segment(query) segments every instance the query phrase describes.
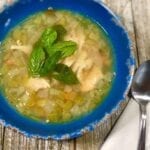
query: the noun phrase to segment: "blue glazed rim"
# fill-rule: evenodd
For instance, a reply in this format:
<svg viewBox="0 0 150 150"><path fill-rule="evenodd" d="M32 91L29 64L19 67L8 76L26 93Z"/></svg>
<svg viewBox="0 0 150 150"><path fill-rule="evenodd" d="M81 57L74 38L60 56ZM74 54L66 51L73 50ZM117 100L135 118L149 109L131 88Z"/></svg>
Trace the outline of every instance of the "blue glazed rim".
<svg viewBox="0 0 150 150"><path fill-rule="evenodd" d="M129 89L133 75L135 65L135 61L131 47L131 43L128 35L126 31L123 27L119 20L112 11L107 8L102 2L97 2L93 0L41 0L23 0L16 2L13 6L5 8L5 9L0 15L0 41L2 41L11 28L24 19L28 16L38 11L44 10L48 8L61 9L67 9L84 15L89 17L101 25L108 34L114 48L114 52L116 60L115 69L116 74L112 88L108 95L100 106L98 107L92 112L84 117L74 121L63 124L47 124L31 120L19 114L10 106L2 95L0 95L0 118L4 125L12 127L17 129L27 136L32 137L38 137L46 139L50 138L58 140L68 139L77 137L88 131L92 131L106 116L110 114L115 110L119 108L119 105L125 98Z"/></svg>

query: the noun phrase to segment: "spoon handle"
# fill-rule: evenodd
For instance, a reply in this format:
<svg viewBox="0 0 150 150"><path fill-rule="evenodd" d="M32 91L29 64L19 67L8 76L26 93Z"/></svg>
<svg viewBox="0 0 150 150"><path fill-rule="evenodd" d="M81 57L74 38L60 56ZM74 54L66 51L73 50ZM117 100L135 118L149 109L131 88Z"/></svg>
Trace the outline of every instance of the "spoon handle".
<svg viewBox="0 0 150 150"><path fill-rule="evenodd" d="M146 120L147 116L146 111L146 104L140 104L140 134L138 146L138 150L145 150L145 145L146 141L145 143L146 139Z"/></svg>

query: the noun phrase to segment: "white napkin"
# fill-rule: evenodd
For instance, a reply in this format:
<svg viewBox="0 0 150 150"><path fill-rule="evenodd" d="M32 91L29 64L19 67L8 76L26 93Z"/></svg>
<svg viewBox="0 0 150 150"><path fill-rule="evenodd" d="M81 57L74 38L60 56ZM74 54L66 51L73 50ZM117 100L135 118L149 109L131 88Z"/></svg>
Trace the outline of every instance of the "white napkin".
<svg viewBox="0 0 150 150"><path fill-rule="evenodd" d="M138 141L139 133L139 107L137 103L133 100L131 100L125 110L121 116L110 134L103 145L101 149L102 150L137 150ZM146 150L150 150L150 105L148 105L147 110L147 131Z"/></svg>
<svg viewBox="0 0 150 150"><path fill-rule="evenodd" d="M5 8L3 7L7 5L8 6L12 4L15 0L0 0L0 12Z"/></svg>

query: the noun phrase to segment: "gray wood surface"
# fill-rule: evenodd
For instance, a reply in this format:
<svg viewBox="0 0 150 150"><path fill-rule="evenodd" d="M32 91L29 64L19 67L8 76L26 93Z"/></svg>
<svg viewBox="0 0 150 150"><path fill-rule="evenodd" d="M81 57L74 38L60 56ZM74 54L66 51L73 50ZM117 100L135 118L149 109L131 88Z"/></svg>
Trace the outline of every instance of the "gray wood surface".
<svg viewBox="0 0 150 150"><path fill-rule="evenodd" d="M0 149L3 150L99 150L102 144L109 133L119 115L120 115L122 111L125 107L128 101L129 100L125 100L120 106L120 109L115 112L105 121L101 124L92 132L88 133L81 137L73 140L63 141L59 141L59 142L49 139L50 140L45 140L32 138L28 138L21 134L17 131L13 129L0 125ZM140 63L144 61L145 60L150 58L150 0L102 0L105 4L115 12L120 18L123 24L128 31L131 39L132 39L133 43L133 50L137 58L137 62Z"/></svg>

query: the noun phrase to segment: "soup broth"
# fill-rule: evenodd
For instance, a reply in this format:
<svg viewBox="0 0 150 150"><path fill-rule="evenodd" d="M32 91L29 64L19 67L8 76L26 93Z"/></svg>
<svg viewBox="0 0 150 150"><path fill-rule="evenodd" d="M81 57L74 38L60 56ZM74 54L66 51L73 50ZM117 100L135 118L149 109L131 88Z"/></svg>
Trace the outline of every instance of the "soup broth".
<svg viewBox="0 0 150 150"><path fill-rule="evenodd" d="M112 48L106 34L101 27L87 18L69 11L61 10L49 10L47 11L41 12L29 17L23 22L17 26L10 32L2 43L0 48L1 50L0 56L1 60L0 65L0 82L3 93L10 104L20 113L30 118L49 123L56 123L69 121L85 115L90 112L98 106L106 96L110 90L113 78L113 63ZM61 73L63 72L62 76L58 76L58 74L54 73L55 76L52 75L52 71L45 75L34 74L30 73L31 69L30 65L33 54L33 49L35 48L35 44L42 36L44 29L57 27L57 34L60 32L57 36L57 40L70 41L76 43L76 51L67 57L63 57L57 62L59 65L58 69L62 66L67 66ZM44 50L44 58L48 58L48 55ZM35 58L37 62L39 56L38 54ZM54 45L59 45L56 40ZM74 76L69 77L70 74ZM54 59L54 55L51 59ZM62 39L62 34L64 34Z"/></svg>

